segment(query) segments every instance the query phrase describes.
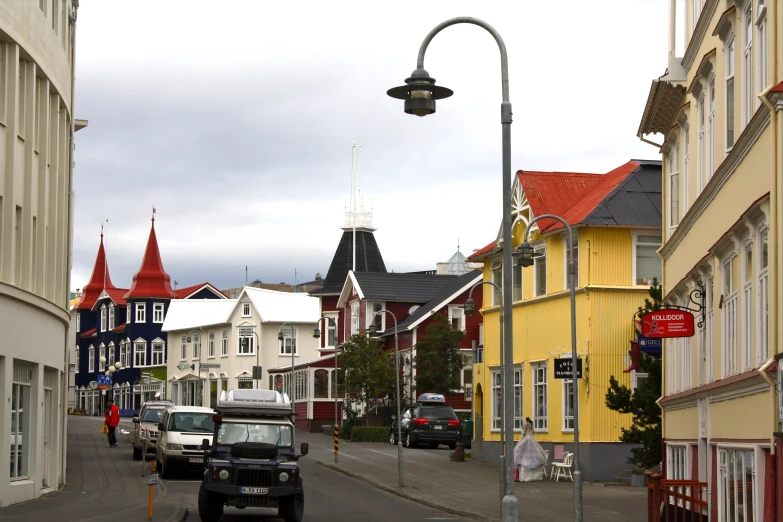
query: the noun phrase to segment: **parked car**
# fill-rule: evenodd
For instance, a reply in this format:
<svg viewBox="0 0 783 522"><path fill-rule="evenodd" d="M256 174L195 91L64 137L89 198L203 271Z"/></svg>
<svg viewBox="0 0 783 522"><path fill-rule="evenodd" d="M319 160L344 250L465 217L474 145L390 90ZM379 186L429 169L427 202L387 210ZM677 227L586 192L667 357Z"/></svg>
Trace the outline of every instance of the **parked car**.
<svg viewBox="0 0 783 522"><path fill-rule="evenodd" d="M133 455L133 460L141 460L145 452L150 450L155 451L156 438L158 425L162 417L163 412L166 407L174 404L169 400L157 400L155 401L148 401L143 404L137 417L131 418L134 424Z"/></svg>
<svg viewBox="0 0 783 522"><path fill-rule="evenodd" d="M408 407L402 412L401 427L402 442L409 448L422 444L427 444L432 448L436 448L442 443L452 449L456 448L457 442L461 440L462 432L458 418L452 407L447 404L443 395L439 394L426 393L419 396L416 403ZM398 419L394 419L390 431L389 440L390 444L395 445L399 443L397 425Z"/></svg>
<svg viewBox="0 0 783 522"><path fill-rule="evenodd" d="M158 427L156 447L157 469L164 478L175 469L190 470L203 470L205 448L203 444L204 439L208 439L211 445L213 436L214 426L213 416L214 410L210 408L193 406L167 406L164 411Z"/></svg>

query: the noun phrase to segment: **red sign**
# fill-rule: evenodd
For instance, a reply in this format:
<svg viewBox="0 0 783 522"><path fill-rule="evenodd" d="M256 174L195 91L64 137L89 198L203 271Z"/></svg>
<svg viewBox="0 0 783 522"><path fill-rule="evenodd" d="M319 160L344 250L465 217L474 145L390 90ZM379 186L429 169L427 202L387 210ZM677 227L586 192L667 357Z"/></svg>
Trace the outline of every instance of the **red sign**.
<svg viewBox="0 0 783 522"><path fill-rule="evenodd" d="M695 332L694 321L694 316L689 312L683 310L673 309L662 309L642 315L642 336L650 338L670 338L689 337L693 336Z"/></svg>

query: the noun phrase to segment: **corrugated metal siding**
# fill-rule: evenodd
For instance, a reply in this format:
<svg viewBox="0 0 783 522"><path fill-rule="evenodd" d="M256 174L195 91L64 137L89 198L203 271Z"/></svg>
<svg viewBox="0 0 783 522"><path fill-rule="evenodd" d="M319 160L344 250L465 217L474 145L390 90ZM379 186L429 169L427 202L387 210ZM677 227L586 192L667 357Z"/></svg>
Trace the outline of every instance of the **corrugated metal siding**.
<svg viewBox="0 0 783 522"><path fill-rule="evenodd" d="M644 290L630 292L626 291L590 291L591 331L590 336L588 372L585 386L581 391L587 391L587 407L591 418L589 440L598 441L618 441L621 428L629 428L633 417L629 414L622 414L608 409L605 405L605 395L608 389L610 376L614 375L621 385L631 386L631 374L623 373L629 362L628 352L630 348L630 340L634 337L632 318L647 294ZM578 351L585 351L580 345Z"/></svg>
<svg viewBox="0 0 783 522"><path fill-rule="evenodd" d="M583 234L584 239L581 243L580 255L581 273L583 277L580 281L581 284L624 286L632 286L633 264L633 242L630 229L624 228L589 228ZM589 268L589 273L585 270ZM587 243L589 239L589 248Z"/></svg>
<svg viewBox="0 0 783 522"><path fill-rule="evenodd" d="M314 400L312 402L313 420L323 420L334 419L334 400ZM342 400L338 398L338 419L341 418L342 410Z"/></svg>

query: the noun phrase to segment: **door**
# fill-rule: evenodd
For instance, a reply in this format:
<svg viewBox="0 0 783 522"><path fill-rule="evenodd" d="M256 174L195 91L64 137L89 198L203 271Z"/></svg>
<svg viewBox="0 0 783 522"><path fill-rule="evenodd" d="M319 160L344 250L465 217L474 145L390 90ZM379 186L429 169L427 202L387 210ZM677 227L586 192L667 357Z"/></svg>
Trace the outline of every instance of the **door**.
<svg viewBox="0 0 783 522"><path fill-rule="evenodd" d="M42 488L49 488L49 483L50 469L53 459L51 455L52 447L54 440L51 433L52 429L52 389L44 388L43 415L43 461Z"/></svg>

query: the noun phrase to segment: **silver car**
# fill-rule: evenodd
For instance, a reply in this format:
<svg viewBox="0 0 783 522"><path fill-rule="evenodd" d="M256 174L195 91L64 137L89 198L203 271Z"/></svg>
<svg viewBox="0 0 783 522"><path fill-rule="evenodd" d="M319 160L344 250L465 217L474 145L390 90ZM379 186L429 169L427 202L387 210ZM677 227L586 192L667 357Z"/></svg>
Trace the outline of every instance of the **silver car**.
<svg viewBox="0 0 783 522"><path fill-rule="evenodd" d="M133 417L134 428L133 449L133 460L141 460L147 451L155 451L156 445L158 424L162 417L165 408L173 404L170 400L160 400L158 401L148 401L143 404L138 417Z"/></svg>

